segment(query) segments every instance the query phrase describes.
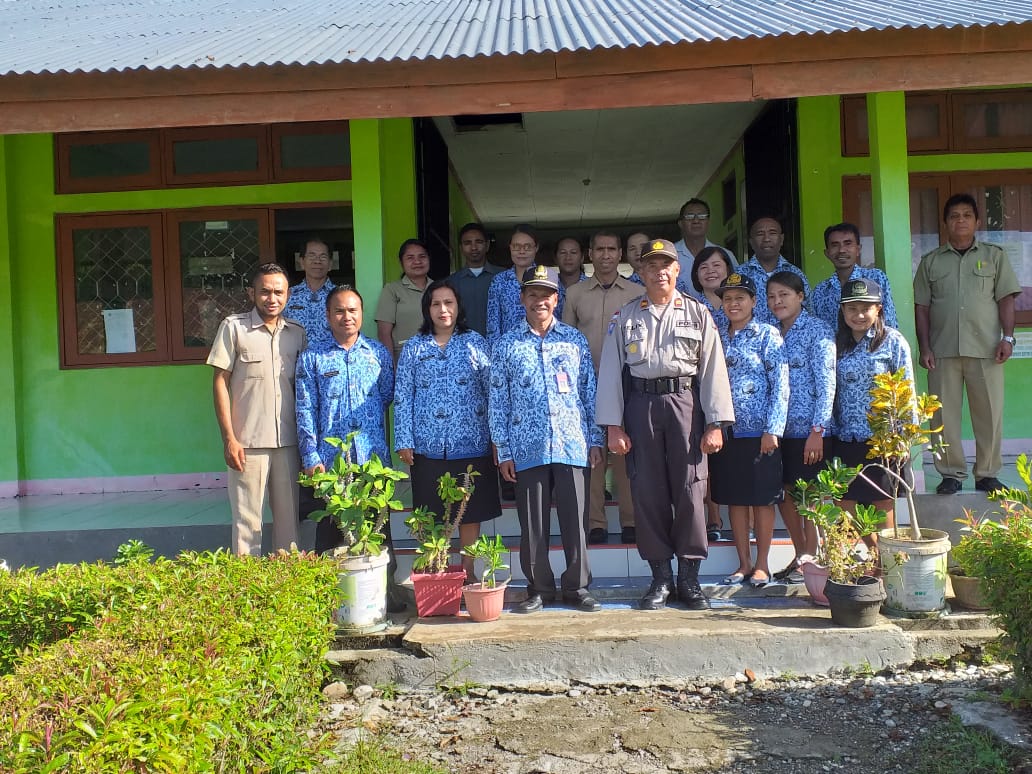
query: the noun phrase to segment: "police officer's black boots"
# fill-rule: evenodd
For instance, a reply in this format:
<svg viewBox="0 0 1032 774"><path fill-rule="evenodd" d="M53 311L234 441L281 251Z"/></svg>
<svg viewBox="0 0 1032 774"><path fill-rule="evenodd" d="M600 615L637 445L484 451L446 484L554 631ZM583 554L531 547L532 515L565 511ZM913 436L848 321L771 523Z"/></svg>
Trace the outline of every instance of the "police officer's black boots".
<svg viewBox="0 0 1032 774"><path fill-rule="evenodd" d="M701 560L697 559L678 558L677 587L677 596L688 610L704 610L710 607L709 602L702 590L698 577Z"/></svg>
<svg viewBox="0 0 1032 774"><path fill-rule="evenodd" d="M663 609L673 590L674 582L671 560L660 560L658 561L649 561L653 579L648 591L638 604L641 610L656 610Z"/></svg>

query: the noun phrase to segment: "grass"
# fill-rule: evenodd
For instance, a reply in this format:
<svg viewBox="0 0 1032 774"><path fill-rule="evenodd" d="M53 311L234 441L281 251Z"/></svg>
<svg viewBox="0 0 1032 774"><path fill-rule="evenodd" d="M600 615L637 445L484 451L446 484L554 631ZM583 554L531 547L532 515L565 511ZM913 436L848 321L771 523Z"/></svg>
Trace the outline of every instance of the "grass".
<svg viewBox="0 0 1032 774"><path fill-rule="evenodd" d="M344 759L323 770L323 774L447 774L446 770L422 761L408 759L401 753L382 742L379 737L369 741L360 741L357 745L347 752Z"/></svg>
<svg viewBox="0 0 1032 774"><path fill-rule="evenodd" d="M925 737L920 746L916 759L919 763L910 774L1010 774L1015 771L1020 760L1020 753L997 739L987 732L965 727L956 717Z"/></svg>

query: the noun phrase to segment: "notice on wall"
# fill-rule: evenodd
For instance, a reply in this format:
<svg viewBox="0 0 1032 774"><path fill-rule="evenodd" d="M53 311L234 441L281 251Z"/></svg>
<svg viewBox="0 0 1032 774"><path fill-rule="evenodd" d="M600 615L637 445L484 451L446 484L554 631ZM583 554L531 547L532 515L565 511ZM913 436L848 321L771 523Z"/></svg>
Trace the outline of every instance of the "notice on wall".
<svg viewBox="0 0 1032 774"><path fill-rule="evenodd" d="M129 353L136 352L136 348L133 309L108 309L103 311L106 341L106 352L110 354L119 353Z"/></svg>

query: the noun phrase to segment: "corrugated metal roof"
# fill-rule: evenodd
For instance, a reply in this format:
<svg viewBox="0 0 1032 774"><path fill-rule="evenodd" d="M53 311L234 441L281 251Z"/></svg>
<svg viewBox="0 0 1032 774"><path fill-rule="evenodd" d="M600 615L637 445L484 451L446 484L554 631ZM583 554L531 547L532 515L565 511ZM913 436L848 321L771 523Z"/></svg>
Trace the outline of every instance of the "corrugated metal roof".
<svg viewBox="0 0 1032 774"><path fill-rule="evenodd" d="M660 44L894 28L976 27L1032 22L1032 0L850 0L601 0L127 0L0 0L0 74L334 63L386 60L420 60L608 48L629 48Z"/></svg>

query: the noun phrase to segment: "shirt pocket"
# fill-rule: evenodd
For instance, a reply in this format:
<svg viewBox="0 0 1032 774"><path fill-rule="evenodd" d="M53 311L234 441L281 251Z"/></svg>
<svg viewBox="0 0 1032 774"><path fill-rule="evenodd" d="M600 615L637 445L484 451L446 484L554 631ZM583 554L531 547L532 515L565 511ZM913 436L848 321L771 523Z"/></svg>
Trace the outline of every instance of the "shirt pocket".
<svg viewBox="0 0 1032 774"><path fill-rule="evenodd" d="M973 287L985 296L989 298L994 298L995 294L996 276L996 266L990 262L978 261L972 268L974 279Z"/></svg>
<svg viewBox="0 0 1032 774"><path fill-rule="evenodd" d="M697 328L677 326L674 330L674 359L689 364L698 364L701 348L701 333Z"/></svg>
<svg viewBox="0 0 1032 774"><path fill-rule="evenodd" d="M625 361L625 365L632 366L640 364L647 360L646 347L647 342L646 339L645 331L642 327L625 333L624 351Z"/></svg>
<svg viewBox="0 0 1032 774"><path fill-rule="evenodd" d="M238 360L243 371L244 377L248 379L260 379L264 377L263 368L263 356L259 353L251 351L239 351Z"/></svg>

